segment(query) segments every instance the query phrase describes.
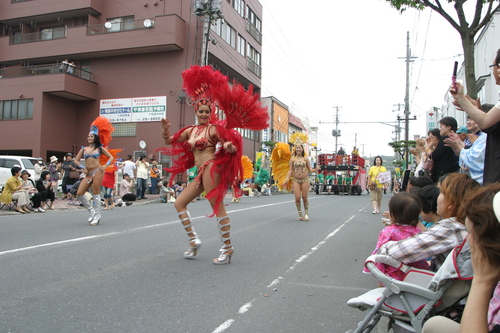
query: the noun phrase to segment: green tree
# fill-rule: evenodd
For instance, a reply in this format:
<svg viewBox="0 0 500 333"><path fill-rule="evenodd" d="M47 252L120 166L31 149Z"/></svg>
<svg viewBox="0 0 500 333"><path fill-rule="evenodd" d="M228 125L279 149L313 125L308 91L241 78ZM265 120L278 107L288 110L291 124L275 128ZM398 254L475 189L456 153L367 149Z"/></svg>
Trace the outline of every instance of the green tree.
<svg viewBox="0 0 500 333"><path fill-rule="evenodd" d="M270 154L276 144L276 142L270 141L263 141L261 144L261 150L260 148L259 152L265 152L268 154Z"/></svg>
<svg viewBox="0 0 500 333"><path fill-rule="evenodd" d="M450 23L455 30L459 33L461 40L464 54L465 72L465 81L467 89L467 94L471 97L477 99L477 86L474 62L474 39L477 33L489 22L496 11L500 8L500 4L493 4L499 0L476 0L474 15L469 23L465 15L463 6L468 0L432 0L386 0L395 8L402 13L409 8L414 8L418 10L423 10L426 8L430 8L438 13ZM441 2L445 2L452 3L456 13L457 21L442 7Z"/></svg>
<svg viewBox="0 0 500 333"><path fill-rule="evenodd" d="M388 145L392 147L395 153L399 154L402 160L404 160L405 150L406 145L407 143L409 148L414 147L416 147L416 141L414 140L405 141L407 140L402 140L400 141L396 141L388 143ZM411 155L410 153L409 156Z"/></svg>

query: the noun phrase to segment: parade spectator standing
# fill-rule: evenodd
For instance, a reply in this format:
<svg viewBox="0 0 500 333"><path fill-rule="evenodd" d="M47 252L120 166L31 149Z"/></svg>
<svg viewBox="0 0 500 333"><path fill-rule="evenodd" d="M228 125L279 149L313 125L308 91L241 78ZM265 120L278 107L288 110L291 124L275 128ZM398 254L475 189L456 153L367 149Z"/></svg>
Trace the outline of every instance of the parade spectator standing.
<svg viewBox="0 0 500 333"><path fill-rule="evenodd" d="M58 162L58 158L55 156L51 156L50 161L50 163L48 167L48 171L50 172L50 180L53 184L54 189L54 193L57 193L58 181L59 183L61 168L61 163Z"/></svg>
<svg viewBox="0 0 500 333"><path fill-rule="evenodd" d="M143 199L147 199L147 197L145 197L145 194L147 186L147 182L149 171L149 164L147 160L146 156L142 155L137 160L135 164L137 169L137 188L136 193L138 201L139 200Z"/></svg>
<svg viewBox="0 0 500 333"><path fill-rule="evenodd" d="M105 210L106 210L110 207L112 210L115 206L114 197L115 192L115 186L117 178L117 169L112 170L114 169L109 170L107 168L104 172L104 176L102 181L103 191L103 195L105 206Z"/></svg>
<svg viewBox="0 0 500 333"><path fill-rule="evenodd" d="M340 147L340 148L337 153L339 155L345 155L345 150L344 152L343 147Z"/></svg>
<svg viewBox="0 0 500 333"><path fill-rule="evenodd" d="M137 171L135 163L131 160L133 159L132 155L128 155L126 161L122 163L123 164L119 167L122 169L124 175L127 174L128 174L131 180L134 180L136 177L136 173Z"/></svg>
<svg viewBox="0 0 500 333"><path fill-rule="evenodd" d="M462 142L466 142L465 141L467 138L468 130L466 126L461 126L460 128L459 126L456 132L456 133Z"/></svg>
<svg viewBox="0 0 500 333"><path fill-rule="evenodd" d="M472 145L483 132L482 132L480 128L475 121L474 121L469 117L468 116L466 125L467 123L468 134L464 142L464 147L465 149L469 149ZM481 110L485 112L487 112L495 105L489 104L484 104L482 105L481 106Z"/></svg>
<svg viewBox="0 0 500 333"><path fill-rule="evenodd" d="M444 140L448 138L449 134L456 132L458 124L455 118L451 117L444 117L439 121L440 125L440 135L441 137L435 149L429 156L433 162L433 168L431 178L435 184L438 182L438 178L448 173L456 172L459 170L458 159L452 148L445 145Z"/></svg>
<svg viewBox="0 0 500 333"><path fill-rule="evenodd" d="M484 165L483 180L483 184L493 183L500 180L500 160L497 156L500 145L500 102L498 103L487 113L477 108L478 103L465 94L463 85L457 82L455 87L451 87L450 92L455 99L454 106L458 105L458 109L466 112L470 118L474 120L483 131L488 134L486 144ZM498 64L494 64L495 71L498 71Z"/></svg>
<svg viewBox="0 0 500 333"><path fill-rule="evenodd" d="M487 138L487 134L479 131L479 135L468 149L465 147L465 143L455 134L451 133L448 138L444 140L445 144L453 149L454 153L459 157L460 172L469 174L472 179L476 180L479 184L483 185L483 175L485 155ZM471 135L475 137L475 133Z"/></svg>
<svg viewBox="0 0 500 333"><path fill-rule="evenodd" d="M68 198L69 198L68 194L67 185L72 185L76 182L79 177L78 169L77 169L75 164L73 160L73 156L72 153L67 153L65 157L65 159L62 165L62 184L61 184L64 195L63 199Z"/></svg>
<svg viewBox="0 0 500 333"><path fill-rule="evenodd" d="M150 174L151 186L151 194L157 194L158 182L161 178L161 172L159 168L158 167L158 163L156 160L152 159L151 166L149 170Z"/></svg>
<svg viewBox="0 0 500 333"><path fill-rule="evenodd" d="M35 163L34 168L34 181L37 181L40 177L41 173L46 170L47 170L47 166L44 163L42 158L40 157L38 158L37 159L37 163Z"/></svg>

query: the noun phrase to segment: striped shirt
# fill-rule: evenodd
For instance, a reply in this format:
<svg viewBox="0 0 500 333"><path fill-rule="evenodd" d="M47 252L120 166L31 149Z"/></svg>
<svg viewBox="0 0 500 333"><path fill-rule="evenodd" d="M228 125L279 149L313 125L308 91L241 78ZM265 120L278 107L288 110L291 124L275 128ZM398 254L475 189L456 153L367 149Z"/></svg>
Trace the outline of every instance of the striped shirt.
<svg viewBox="0 0 500 333"><path fill-rule="evenodd" d="M381 245L378 254L388 255L395 259L407 264L433 257L432 261L431 270L437 271L453 248L461 244L467 233L465 226L453 217L438 222L428 229L412 237L397 242L391 241Z"/></svg>

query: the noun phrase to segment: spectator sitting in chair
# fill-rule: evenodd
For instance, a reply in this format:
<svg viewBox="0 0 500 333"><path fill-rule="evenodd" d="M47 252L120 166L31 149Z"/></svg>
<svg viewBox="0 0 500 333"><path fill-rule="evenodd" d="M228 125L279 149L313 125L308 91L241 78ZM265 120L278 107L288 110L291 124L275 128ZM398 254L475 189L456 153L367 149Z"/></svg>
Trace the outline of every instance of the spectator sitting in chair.
<svg viewBox="0 0 500 333"><path fill-rule="evenodd" d="M249 181L250 180L246 180L244 184L242 189L245 195L252 196L253 196L252 186Z"/></svg>
<svg viewBox="0 0 500 333"><path fill-rule="evenodd" d="M23 170L21 173L21 177L23 184L23 188L28 194L32 203L35 212L45 212L45 211L41 206L41 197L36 188L34 183L32 179L30 179L31 175L27 170Z"/></svg>
<svg viewBox="0 0 500 333"><path fill-rule="evenodd" d="M168 182L167 180L163 182L163 185L160 190L160 194L159 197L164 203L169 202L174 202L175 200L175 191L171 188L168 186Z"/></svg>
<svg viewBox="0 0 500 333"><path fill-rule="evenodd" d="M29 197L28 192L23 189L24 182L20 179L21 171L20 167L15 166L11 168L11 172L12 176L7 180L0 197L0 201L5 204L9 204L13 201L17 201L17 206L15 210L20 213L23 214L29 211L26 206L29 202Z"/></svg>
<svg viewBox="0 0 500 333"><path fill-rule="evenodd" d="M49 171L43 171L40 178L36 183L36 188L40 194L41 198L40 197L42 209L47 202L47 200L50 200L50 204L49 209L53 209L55 198L55 193L53 189L53 182L50 180L51 174Z"/></svg>
<svg viewBox="0 0 500 333"><path fill-rule="evenodd" d="M81 183L85 177L85 174L81 173L79 177L79 180L74 184L73 185L71 189L68 193L68 197L71 198L76 198L78 189ZM93 200L93 196L87 191L85 194L85 195L89 201ZM79 205L83 206L82 204Z"/></svg>

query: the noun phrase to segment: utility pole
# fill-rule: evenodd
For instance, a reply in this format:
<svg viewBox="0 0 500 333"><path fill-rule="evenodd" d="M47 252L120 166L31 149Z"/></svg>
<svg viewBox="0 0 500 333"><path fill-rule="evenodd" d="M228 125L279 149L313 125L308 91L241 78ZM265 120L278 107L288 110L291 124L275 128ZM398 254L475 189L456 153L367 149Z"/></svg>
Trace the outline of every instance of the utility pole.
<svg viewBox="0 0 500 333"><path fill-rule="evenodd" d="M405 119L405 147L404 151L406 166L408 169L408 161L409 147L408 143L409 139L409 121L410 109L409 96L410 80L409 76L410 70L410 64L416 57L412 57L411 54L409 38L409 31L407 31L407 51L405 59L406 65L406 82L405 105L405 111L404 109L405 116L404 121Z"/></svg>
<svg viewBox="0 0 500 333"><path fill-rule="evenodd" d="M335 135L335 153L337 153L338 149L337 144L338 146L338 137L341 136L339 129L338 131L339 117L338 119L339 108L341 108L341 106L335 106L332 108L336 108L335 125L335 129L332 134L334 137Z"/></svg>
<svg viewBox="0 0 500 333"><path fill-rule="evenodd" d="M397 108L398 113L397 118L397 126L395 131L396 135L396 141L400 141L401 139L401 133L400 120L401 120L399 115L400 109L401 111L401 106L404 106L404 104L398 103L399 104L395 104L392 106L397 106L398 110ZM397 157L399 161L399 154ZM397 110L393 110L393 112L395 111Z"/></svg>
<svg viewBox="0 0 500 333"><path fill-rule="evenodd" d="M201 66L208 65L208 47L211 40L215 46L216 40L210 38L210 27L216 20L224 18L221 9L221 0L196 0L193 5L194 9L193 15L197 16L200 19L204 22L203 29L203 36L201 58L200 62Z"/></svg>

